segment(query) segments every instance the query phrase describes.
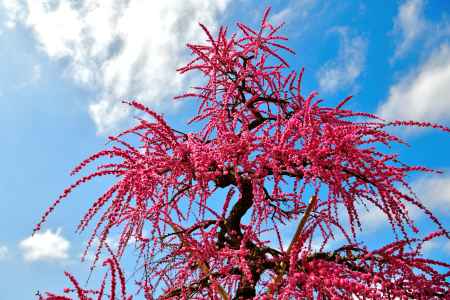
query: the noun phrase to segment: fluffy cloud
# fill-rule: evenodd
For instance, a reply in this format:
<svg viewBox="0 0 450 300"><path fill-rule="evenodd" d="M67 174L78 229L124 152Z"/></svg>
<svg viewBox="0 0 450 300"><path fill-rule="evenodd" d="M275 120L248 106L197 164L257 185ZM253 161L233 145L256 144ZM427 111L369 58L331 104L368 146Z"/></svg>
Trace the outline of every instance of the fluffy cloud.
<svg viewBox="0 0 450 300"><path fill-rule="evenodd" d="M397 45L394 56L394 59L400 57L406 53L417 39L424 33L427 26L426 22L423 16L423 8L424 4L422 0L410 0L404 2L399 8L398 13L394 20L394 34L400 37L399 42Z"/></svg>
<svg viewBox="0 0 450 300"><path fill-rule="evenodd" d="M128 112L119 102L133 97L159 110L171 108L170 98L187 86L186 79L176 76L175 69L188 59L184 44L189 41L200 41L205 39L197 23L201 22L212 28L217 27L216 21L218 17L226 8L229 0L194 0L178 1L174 0L154 1L138 0L134 1L118 0L105 1L97 0L74 1L66 0L53 1L47 0L7 0L3 6L9 12L8 27L13 28L17 22L32 30L40 48L52 59L62 59L68 62L67 73L78 84L98 92L98 98L91 102L89 111L100 132L112 129L128 116Z"/></svg>
<svg viewBox="0 0 450 300"><path fill-rule="evenodd" d="M424 11L424 7L427 2L423 0L406 0L399 7L398 13L394 20L394 26L392 33L395 38L396 46L394 54L390 61L391 63L407 54L411 50L414 45L419 45L419 41L422 53L428 53L437 45L448 40L448 36L450 35L450 21L447 14L444 12L440 20L436 21L432 21L425 18Z"/></svg>
<svg viewBox="0 0 450 300"><path fill-rule="evenodd" d="M5 259L8 255L9 251L7 247L3 245L1 246L0 247L0 261Z"/></svg>
<svg viewBox="0 0 450 300"><path fill-rule="evenodd" d="M378 110L378 114L387 119L404 119L425 120L437 122L444 122L450 120L450 49L449 45L444 45L432 53L428 59L418 68L409 74L405 76L390 88L388 100L380 106Z"/></svg>
<svg viewBox="0 0 450 300"><path fill-rule="evenodd" d="M85 249L80 253L80 257L82 260L86 260L90 262L94 262L95 257L97 249L100 244L99 238L95 237L92 242L87 252L88 253L85 253ZM116 252L119 246L119 236L108 236L105 241L105 245L114 252ZM98 258L100 262L104 261L108 256L109 258L109 253L105 251L105 248L103 248L103 251ZM134 244L135 240L132 236L129 241L129 245ZM84 245L87 246L87 240Z"/></svg>
<svg viewBox="0 0 450 300"><path fill-rule="evenodd" d="M303 19L308 18L313 8L317 7L317 0L291 0L285 8L274 14L270 18L271 23L278 24L285 22L290 22L295 20L293 19Z"/></svg>
<svg viewBox="0 0 450 300"><path fill-rule="evenodd" d="M450 216L450 175L441 175L437 175L420 177L411 183L411 187L423 204L434 213L439 212L444 215ZM371 233L381 228L390 226L386 216L381 210L373 206L369 206L369 210L361 209L360 219L366 233ZM407 204L409 215L414 221L426 216L417 207L410 204ZM432 242L427 246L429 250L436 245Z"/></svg>
<svg viewBox="0 0 450 300"><path fill-rule="evenodd" d="M4 16L3 23L2 25L10 29L13 29L20 18L23 17L22 7L18 0L3 0L0 4L5 9L6 15Z"/></svg>
<svg viewBox="0 0 450 300"><path fill-rule="evenodd" d="M439 211L445 215L450 216L450 175L435 175L433 176L424 176L413 183L413 187L419 197L426 206L434 211Z"/></svg>
<svg viewBox="0 0 450 300"><path fill-rule="evenodd" d="M69 256L68 251L70 247L70 242L64 238L61 234L61 229L57 229L54 233L50 230L43 232L39 232L34 235L27 238L23 240L19 243L19 246L23 252L23 256L26 261L31 262L42 260L66 260Z"/></svg>
<svg viewBox="0 0 450 300"><path fill-rule="evenodd" d="M388 226L389 222L387 217L384 212L375 206L369 205L367 209L361 207L360 219L364 233L368 234L372 234L379 229Z"/></svg>
<svg viewBox="0 0 450 300"><path fill-rule="evenodd" d="M341 27L333 30L338 33L340 37L340 45L338 55L336 59L329 61L318 71L317 76L321 90L327 92L334 92L340 89L351 86L361 73L365 63L367 48L367 41L363 38L359 36L351 36L349 32L348 28Z"/></svg>
<svg viewBox="0 0 450 300"><path fill-rule="evenodd" d="M411 183L412 188L424 205L435 213L439 212L445 215L450 215L450 176L436 175L431 176L424 176L420 177ZM365 233L370 234L381 228L389 227L390 225L386 216L381 210L376 207L369 205L367 210L361 207L360 214L360 219ZM407 204L409 216L414 220L425 217L422 211L415 206ZM437 245L436 242L430 242L427 246L427 250L430 250Z"/></svg>

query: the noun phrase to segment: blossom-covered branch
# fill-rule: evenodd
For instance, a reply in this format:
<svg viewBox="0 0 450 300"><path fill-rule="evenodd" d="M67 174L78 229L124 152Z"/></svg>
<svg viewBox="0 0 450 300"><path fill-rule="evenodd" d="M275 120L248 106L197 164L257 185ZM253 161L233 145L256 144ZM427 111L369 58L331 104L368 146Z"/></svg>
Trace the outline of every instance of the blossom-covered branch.
<svg viewBox="0 0 450 300"><path fill-rule="evenodd" d="M387 130L393 126L426 126L449 132L449 128L435 124L410 121L386 122L375 115L343 109L350 96L334 107L326 107L314 92L304 97L301 86L303 71L292 71L284 55L293 51L284 45L286 38L279 34L279 28L270 24L267 9L257 30L238 22L238 33L230 35L224 26L215 35L201 24L207 38L206 44L188 44L194 59L177 71L182 73L198 71L206 78L206 83L177 98L193 98L199 102L198 112L190 122L202 122L199 130L186 133L174 129L158 114L136 101L125 102L143 114L136 126L110 139L110 147L91 156L74 169L73 176L88 168L92 173L83 176L67 189L44 214L34 231L39 230L49 215L77 187L95 178L113 175L117 180L92 205L80 222L78 231L86 230L91 222L95 223L86 251L99 239L93 265L97 263L111 232L120 232L119 246L108 263L111 269L109 295L103 281L99 290L89 291L82 289L70 274L74 295L80 299L107 296L111 299L132 299L126 292L118 262L132 241L141 259L142 278L134 280L145 299L443 299L449 290L449 264L422 258L421 244L437 237L449 238L449 233L435 216L417 198L406 180L410 172L436 172L425 167L403 164L397 154L384 151L384 146L405 142ZM370 250L357 242L362 226L358 209L360 205L377 208L385 215L395 235L395 241L377 250ZM418 230L408 211L409 206L418 207L435 225L436 231L423 239L417 238ZM287 250L279 229L286 224L299 224ZM327 252L338 234L344 236L346 245ZM267 233L277 237L278 246L264 239ZM41 299L70 299L65 296L48 294ZM122 292L116 293L115 273L119 275Z"/></svg>

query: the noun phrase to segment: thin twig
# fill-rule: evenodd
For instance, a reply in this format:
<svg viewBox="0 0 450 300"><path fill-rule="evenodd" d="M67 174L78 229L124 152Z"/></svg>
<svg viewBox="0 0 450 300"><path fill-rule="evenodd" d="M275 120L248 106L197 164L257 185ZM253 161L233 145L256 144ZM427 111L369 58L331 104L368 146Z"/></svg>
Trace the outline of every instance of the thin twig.
<svg viewBox="0 0 450 300"><path fill-rule="evenodd" d="M202 260L198 259L196 263L199 266L203 273L211 279L211 281L216 281L213 277L208 274L210 274L210 270L206 263ZM184 230L179 226L175 224L171 223L169 223L169 224L175 232L179 232L181 234L177 234L180 238L181 242L186 245L186 241L183 235ZM227 293L222 286L218 283L217 282L218 291L221 296L223 300L229 300L230 298Z"/></svg>
<svg viewBox="0 0 450 300"><path fill-rule="evenodd" d="M307 220L315 207L318 199L317 196L313 196L307 208L305 213L298 226L292 241L289 246L287 251L287 255L289 255L293 247L297 242L302 232Z"/></svg>
<svg viewBox="0 0 450 300"><path fill-rule="evenodd" d="M311 200L302 218L297 227L297 229L291 242L286 253L286 256L289 256L293 248L297 243L301 235L305 225L306 225L307 220L316 206L318 199L316 195L314 195L311 199ZM283 262L281 264L281 268L277 275L274 279L273 281L273 285L269 293L271 295L273 294L274 290L278 285L286 269L287 264Z"/></svg>

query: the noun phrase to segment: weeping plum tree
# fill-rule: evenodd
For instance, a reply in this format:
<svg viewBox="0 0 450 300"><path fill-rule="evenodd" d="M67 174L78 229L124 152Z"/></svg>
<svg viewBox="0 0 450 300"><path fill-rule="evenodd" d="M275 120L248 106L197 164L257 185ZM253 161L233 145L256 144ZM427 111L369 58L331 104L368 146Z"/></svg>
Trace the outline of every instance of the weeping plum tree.
<svg viewBox="0 0 450 300"><path fill-rule="evenodd" d="M437 237L449 238L449 233L432 213L418 199L406 181L410 172L434 172L426 167L405 165L396 154L386 153L392 143L405 143L387 130L395 126L426 126L449 132L448 128L435 124L410 121L385 121L375 115L343 109L350 96L335 107L324 107L314 93L303 97L301 90L302 71L297 72L290 69L284 55L294 52L283 44L288 39L278 34L279 28L269 24L267 9L257 30L238 22L238 33L229 35L226 28L220 28L215 36L200 24L207 37L205 44L188 44L194 59L178 71L182 73L197 71L206 78L205 84L177 98L195 98L199 103L198 112L190 122L197 122L201 128L188 133L173 129L160 115L136 101L125 102L144 115L135 126L111 138L110 147L91 156L73 170L73 176L97 161L97 168L68 187L45 213L35 229L39 230L55 207L77 187L97 177L112 176L117 180L91 206L79 223L78 230L83 231L93 222L91 238L86 248L95 247L94 265L98 264L102 251L110 255L102 264L108 268L98 289L85 289L71 273L65 273L71 285L62 295L47 293L40 295L40 299L131 299L137 295L146 299L448 299L450 264L424 258L421 250L424 243ZM394 241L374 251L358 240L363 229L360 210L364 206L382 211L393 232ZM435 225L435 231L421 238L408 212L409 206L419 208ZM132 272L122 271L119 261L131 243L138 253L138 265L131 281L126 279ZM119 236L118 248L108 247L107 239L115 231ZM295 224L294 233L282 232L285 224ZM344 237L343 245L332 248L338 237Z"/></svg>

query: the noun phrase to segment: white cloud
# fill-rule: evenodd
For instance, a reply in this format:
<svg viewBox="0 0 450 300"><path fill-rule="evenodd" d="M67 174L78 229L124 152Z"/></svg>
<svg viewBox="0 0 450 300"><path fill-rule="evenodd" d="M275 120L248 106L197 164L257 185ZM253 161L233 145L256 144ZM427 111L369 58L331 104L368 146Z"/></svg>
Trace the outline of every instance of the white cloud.
<svg viewBox="0 0 450 300"><path fill-rule="evenodd" d="M295 18L296 19L300 18L301 19L307 18L310 15L311 11L316 5L318 1L316 0L291 0L285 8L274 14L270 18L270 22L277 25L285 22L289 22Z"/></svg>
<svg viewBox="0 0 450 300"><path fill-rule="evenodd" d="M389 223L388 219L385 213L381 210L375 206L370 205L367 210L364 208L361 209L361 212L359 217L362 225L363 232L366 234L371 234L381 228L386 227Z"/></svg>
<svg viewBox="0 0 450 300"><path fill-rule="evenodd" d="M94 261L98 246L100 245L100 241L99 238L95 237L92 242L87 252L85 257L83 257L85 254L85 249L80 253L80 257L90 262ZM112 251L115 252L118 250L119 246L119 236L108 236L105 241L105 245ZM109 253L104 251L100 255L99 260L100 262L109 257ZM130 238L129 244L135 243L134 242L134 238L132 241ZM87 240L85 243L86 247L87 245ZM105 250L105 248L102 249Z"/></svg>
<svg viewBox="0 0 450 300"><path fill-rule="evenodd" d="M29 68L29 78L28 78L21 82L19 82L14 86L13 87L17 89L22 89L29 86L36 85L39 81L41 78L42 74L42 70L40 65L38 64L36 64Z"/></svg>
<svg viewBox="0 0 450 300"><path fill-rule="evenodd" d="M348 28L342 27L332 30L340 35L340 43L339 52L337 58L328 62L318 71L317 76L321 90L327 92L334 92L340 89L351 86L361 73L365 63L367 48L367 40L359 36L351 36Z"/></svg>
<svg viewBox="0 0 450 300"><path fill-rule="evenodd" d="M14 29L18 20L22 17L23 17L23 7L19 1L20 0L3 0L0 4L4 9L6 13L4 20L2 25L9 29Z"/></svg>
<svg viewBox="0 0 450 300"><path fill-rule="evenodd" d="M421 201L430 209L434 211L438 211L450 217L450 175L445 175L447 176L437 174L439 175L423 176L417 180L412 184L413 188L418 195Z"/></svg>
<svg viewBox="0 0 450 300"><path fill-rule="evenodd" d="M431 257L436 254L439 253L443 254L447 256L450 251L450 241L445 237L440 237L436 238L423 243L422 249L422 253L426 256Z"/></svg>
<svg viewBox="0 0 450 300"><path fill-rule="evenodd" d="M434 240L430 240L430 241L425 242L422 247L422 253L426 255L431 255L433 252L442 248L442 243L441 243L438 241Z"/></svg>
<svg viewBox="0 0 450 300"><path fill-rule="evenodd" d="M435 122L441 122L448 121L450 117L450 49L449 45L442 45L439 49L431 53L430 57L418 68L402 78L390 88L387 101L380 106L378 110L378 114L387 119L410 119Z"/></svg>
<svg viewBox="0 0 450 300"><path fill-rule="evenodd" d="M32 82L36 82L40 80L42 71L41 70L41 66L38 64L37 64L33 66L32 72L32 76L31 80Z"/></svg>
<svg viewBox="0 0 450 300"><path fill-rule="evenodd" d="M424 4L422 0L408 0L403 3L399 8L398 13L394 21L394 33L396 36L400 36L398 44L397 44L394 56L394 59L400 57L406 53L417 39L424 33L427 27L427 24L423 16L423 8Z"/></svg>
<svg viewBox="0 0 450 300"><path fill-rule="evenodd" d="M64 238L61 234L61 229L57 229L54 233L50 230L43 232L39 232L34 235L27 238L21 241L19 245L23 253L24 259L29 262L37 261L42 260L65 260L69 258L68 251L70 247L70 242Z"/></svg>
<svg viewBox="0 0 450 300"><path fill-rule="evenodd" d="M438 174L436 175L422 176L411 183L412 190L416 193L421 203L423 204L434 213L439 212L450 217L450 175L445 175ZM381 228L388 227L390 225L386 216L380 209L371 205L368 210L362 209L360 211L360 219L365 233L372 233ZM405 203L407 207L410 218L414 220L425 217L425 216L421 210L415 206L409 203ZM427 249L430 249L435 245L431 242Z"/></svg>
<svg viewBox="0 0 450 300"><path fill-rule="evenodd" d="M5 246L3 245L1 246L0 247L0 261L6 259L9 253L9 249Z"/></svg>
<svg viewBox="0 0 450 300"><path fill-rule="evenodd" d="M121 0L104 1L98 0L88 0L77 2L66 0L53 1L45 0L8 0L11 4L5 6L9 11L9 22L21 23L32 30L40 48L52 59L62 59L68 62L66 73L77 83L98 93L98 97L90 104L89 111L100 132L112 129L129 115L120 101L132 98L137 99L157 109L166 110L172 107L171 96L181 92L187 85L186 79L176 75L175 69L187 60L186 42L202 41L206 39L197 22L201 22L212 28L218 27L216 21L228 4L229 0L194 0L178 1L174 0L158 1L137 0L133 1Z"/></svg>
<svg viewBox="0 0 450 300"><path fill-rule="evenodd" d="M424 13L424 7L427 2L423 0L406 0L399 7L398 13L394 20L394 27L391 33L394 37L396 46L394 54L390 61L392 64L395 60L404 56L416 45L420 48L422 53L429 53L431 49L443 42L447 41L450 34L450 21L448 18L448 14L443 13L440 20L426 20Z"/></svg>

